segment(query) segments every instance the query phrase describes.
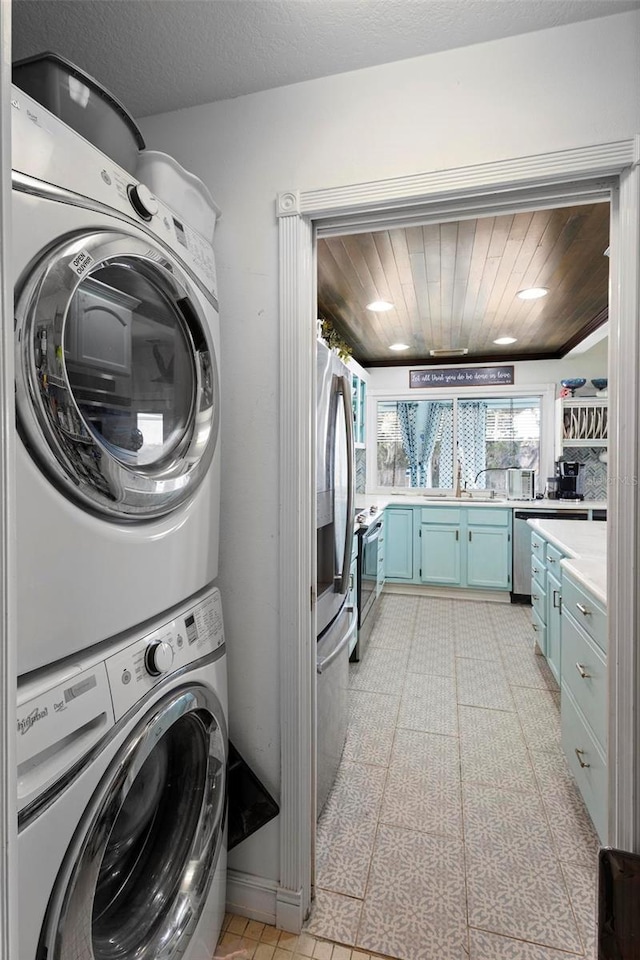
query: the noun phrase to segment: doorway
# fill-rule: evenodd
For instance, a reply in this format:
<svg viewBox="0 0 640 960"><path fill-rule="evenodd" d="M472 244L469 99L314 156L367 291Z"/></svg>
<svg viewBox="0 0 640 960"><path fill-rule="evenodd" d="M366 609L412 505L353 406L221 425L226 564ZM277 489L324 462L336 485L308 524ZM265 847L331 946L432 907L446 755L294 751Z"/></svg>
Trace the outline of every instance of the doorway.
<svg viewBox="0 0 640 960"><path fill-rule="evenodd" d="M498 955L523 941L591 956L598 841L564 761L560 740L559 686L545 659L534 653L535 637L530 608L509 605L509 591L487 601L479 591L436 587L387 581L371 640L360 663L350 665L350 721L341 767L316 832L316 884L309 933L373 953L407 958L437 953L440 958ZM319 316L332 318L346 341L376 357L367 372L370 456L367 492L357 489L358 503L368 508L378 495L394 497L384 525L385 550L397 555L398 517L413 530L417 503L424 519L443 507L419 496L428 489L433 497L453 486L454 448L471 488L488 475L504 499L505 464L534 467L544 479L555 458L554 388L537 399L547 416L504 395L513 391L527 392L524 383L550 384L570 375L571 359L553 360L554 345L544 337L562 338L562 317L607 315L609 204L589 204L566 208L524 212L318 240ZM409 367L435 371L424 344L475 345L479 363L515 364L514 387L494 386L483 399L468 400L480 387L409 389ZM421 451L421 461L411 470L406 457L417 455L420 414L400 431L393 417L417 405L439 418L438 442ZM424 538L413 547L410 535L406 549L413 579L442 578L446 550L433 546L427 572ZM518 312L517 288L533 286L533 279L549 283L552 307ZM414 355L406 365L384 365L389 345L400 339L414 344L422 339L422 357ZM588 449L590 485L606 498L606 466ZM508 320L510 332L538 359L534 362L519 348L492 347ZM583 278L563 309L561 292L570 285L556 270L561 261L563 274L575 271ZM397 306L381 315L366 314L366 304L387 298ZM607 375L606 358L599 350L593 375ZM443 528L420 526L420 536L445 535ZM466 362L440 357L435 367ZM498 508L482 515L509 520ZM591 299L578 302L592 279ZM466 424L473 411L473 442ZM455 421L459 443L450 442ZM544 313L552 311L554 320L546 326Z"/></svg>
<svg viewBox="0 0 640 960"><path fill-rule="evenodd" d="M610 402L614 439L609 466L614 477L636 477L638 410L626 404L621 418L621 394L638 396L638 344L636 333L638 306L640 171L633 167L633 140L606 145L511 161L373 184L304 193L290 192L279 195L278 210L281 244L281 437L282 515L280 553L283 685L282 719L283 741L280 887L277 896L278 924L298 930L310 907L313 840L312 811L313 685L315 622L308 595L314 580L313 454L310 443L313 415L309 383L314 379L311 360L315 329L314 238L325 230L351 232L390 222L416 222L464 211L466 215L488 210L513 209L519 205L569 204L590 198L612 200L613 228L611 251L612 281L611 310L615 344L610 361ZM610 677L612 754L618 761L610 770L613 843L632 850L638 836L636 731L632 706L636 701L635 657L630 640L638 624L638 601L635 586L638 552L636 524L619 525L619 516L638 517L637 486L620 482L611 486L609 561L617 570L617 578L610 578L610 643L616 667ZM619 443L621 435L635 438L633 443Z"/></svg>

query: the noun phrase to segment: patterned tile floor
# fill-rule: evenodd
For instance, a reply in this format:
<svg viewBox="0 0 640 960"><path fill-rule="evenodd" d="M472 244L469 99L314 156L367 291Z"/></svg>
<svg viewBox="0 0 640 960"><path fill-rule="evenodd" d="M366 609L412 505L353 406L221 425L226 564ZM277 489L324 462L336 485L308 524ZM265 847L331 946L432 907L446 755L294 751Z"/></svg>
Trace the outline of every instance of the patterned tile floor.
<svg viewBox="0 0 640 960"><path fill-rule="evenodd" d="M560 749L559 691L544 659L534 654L529 608L502 604L386 594L363 663L351 666L350 727L338 777L318 825L316 902L304 934L285 957L281 941L269 958L256 947L256 960L288 960L296 953L325 960L359 960L369 954L412 960L563 960L573 957L595 958L595 883L598 840Z"/></svg>

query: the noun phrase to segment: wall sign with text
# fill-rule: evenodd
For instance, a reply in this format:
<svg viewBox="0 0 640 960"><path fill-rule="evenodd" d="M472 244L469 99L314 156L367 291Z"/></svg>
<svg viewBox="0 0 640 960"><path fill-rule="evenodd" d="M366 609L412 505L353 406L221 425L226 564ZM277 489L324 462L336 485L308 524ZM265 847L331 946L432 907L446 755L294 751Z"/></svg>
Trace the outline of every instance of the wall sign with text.
<svg viewBox="0 0 640 960"><path fill-rule="evenodd" d="M426 388L494 386L514 384L514 366L509 364L504 366L469 368L430 368L419 370L410 370L410 388Z"/></svg>

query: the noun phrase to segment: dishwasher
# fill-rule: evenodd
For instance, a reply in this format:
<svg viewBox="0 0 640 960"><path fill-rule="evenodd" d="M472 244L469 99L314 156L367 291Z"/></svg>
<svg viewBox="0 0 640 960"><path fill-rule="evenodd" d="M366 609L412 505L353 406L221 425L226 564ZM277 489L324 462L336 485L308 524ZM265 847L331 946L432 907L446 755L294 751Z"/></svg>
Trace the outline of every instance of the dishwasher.
<svg viewBox="0 0 640 960"><path fill-rule="evenodd" d="M551 508L535 510L514 510L513 537L513 588L511 599L513 603L531 603L531 528L526 521L534 519L587 520L590 516L595 520L606 520L606 510L584 508L568 509L556 509Z"/></svg>

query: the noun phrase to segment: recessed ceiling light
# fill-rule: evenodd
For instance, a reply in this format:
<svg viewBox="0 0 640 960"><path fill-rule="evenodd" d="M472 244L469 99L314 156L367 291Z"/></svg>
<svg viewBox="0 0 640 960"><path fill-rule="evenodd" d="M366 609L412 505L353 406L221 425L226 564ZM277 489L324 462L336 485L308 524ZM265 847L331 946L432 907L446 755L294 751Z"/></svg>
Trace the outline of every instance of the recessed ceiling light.
<svg viewBox="0 0 640 960"><path fill-rule="evenodd" d="M399 351L403 351L409 349L409 345L402 343L396 343L389 346L389 350Z"/></svg>
<svg viewBox="0 0 640 960"><path fill-rule="evenodd" d="M501 345L508 345L517 342L517 338L505 336L492 341L496 344Z"/></svg>
<svg viewBox="0 0 640 960"><path fill-rule="evenodd" d="M540 287L533 287L518 291L517 296L524 300L533 300L541 298L547 295L549 292L548 288Z"/></svg>
<svg viewBox="0 0 640 960"><path fill-rule="evenodd" d="M373 301L367 305L366 309L370 310L374 312L385 312L394 309L394 305L388 301L381 300L377 301Z"/></svg>

